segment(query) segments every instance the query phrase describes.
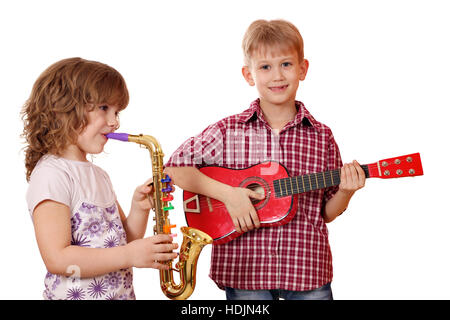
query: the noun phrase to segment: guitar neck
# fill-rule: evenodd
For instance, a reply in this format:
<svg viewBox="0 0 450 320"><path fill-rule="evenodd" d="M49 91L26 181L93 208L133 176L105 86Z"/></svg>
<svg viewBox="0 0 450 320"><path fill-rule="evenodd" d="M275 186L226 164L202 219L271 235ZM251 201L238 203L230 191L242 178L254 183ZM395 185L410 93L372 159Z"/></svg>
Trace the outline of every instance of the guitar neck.
<svg viewBox="0 0 450 320"><path fill-rule="evenodd" d="M276 197L283 197L306 192L325 188L338 185L340 184L340 169L323 172L315 173L311 174L285 178L276 180L275 179L273 183ZM367 179L370 177L368 165L361 165Z"/></svg>

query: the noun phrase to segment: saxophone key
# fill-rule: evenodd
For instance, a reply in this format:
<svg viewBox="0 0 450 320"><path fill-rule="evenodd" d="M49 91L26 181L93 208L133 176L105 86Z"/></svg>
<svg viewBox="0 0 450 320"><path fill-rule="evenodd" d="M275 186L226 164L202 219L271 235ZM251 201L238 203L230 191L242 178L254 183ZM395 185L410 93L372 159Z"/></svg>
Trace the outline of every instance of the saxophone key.
<svg viewBox="0 0 450 320"><path fill-rule="evenodd" d="M163 232L166 234L171 234L171 229L176 227L176 225L164 225L163 228Z"/></svg>
<svg viewBox="0 0 450 320"><path fill-rule="evenodd" d="M161 182L166 183L172 182L171 181L171 179L167 174L166 177L161 179Z"/></svg>
<svg viewBox="0 0 450 320"><path fill-rule="evenodd" d="M163 209L164 211L173 210L174 208L172 204L170 203L169 202L168 206L164 207Z"/></svg>
<svg viewBox="0 0 450 320"><path fill-rule="evenodd" d="M171 201L175 198L173 196L169 194L170 195L166 195L168 196L162 198L162 201L166 202Z"/></svg>

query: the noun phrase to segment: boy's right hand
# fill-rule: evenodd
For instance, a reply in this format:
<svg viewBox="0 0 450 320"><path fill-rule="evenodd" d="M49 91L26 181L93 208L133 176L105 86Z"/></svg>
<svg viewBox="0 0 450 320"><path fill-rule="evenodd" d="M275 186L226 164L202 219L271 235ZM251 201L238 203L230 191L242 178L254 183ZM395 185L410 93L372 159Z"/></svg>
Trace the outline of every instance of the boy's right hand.
<svg viewBox="0 0 450 320"><path fill-rule="evenodd" d="M251 202L250 198L252 198L260 200L264 199L265 196L246 188L233 187L228 195L227 195L225 203L224 203L231 217L235 227L236 231L240 233L255 229L260 227L260 222L256 210Z"/></svg>
<svg viewBox="0 0 450 320"><path fill-rule="evenodd" d="M178 254L171 251L179 247L177 243L172 243L172 236L165 234L159 234L151 237L135 240L127 244L127 250L131 265L138 268L153 268L163 270L168 270L169 266L159 262L163 261L174 260Z"/></svg>

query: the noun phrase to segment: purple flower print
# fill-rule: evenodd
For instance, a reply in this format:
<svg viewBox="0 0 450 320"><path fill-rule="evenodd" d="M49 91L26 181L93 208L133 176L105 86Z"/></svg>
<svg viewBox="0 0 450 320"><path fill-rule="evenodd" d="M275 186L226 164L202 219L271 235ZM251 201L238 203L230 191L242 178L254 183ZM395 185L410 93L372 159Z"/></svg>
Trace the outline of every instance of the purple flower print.
<svg viewBox="0 0 450 320"><path fill-rule="evenodd" d="M102 279L100 281L96 281L98 280L94 278L94 281L90 283L89 287L88 288L88 292L90 295L90 296L95 298L96 299L103 296L107 291L108 286L106 282Z"/></svg>
<svg viewBox="0 0 450 320"><path fill-rule="evenodd" d="M116 209L116 205L114 204L113 206L106 208L105 209L107 213L111 214L111 215L115 213Z"/></svg>
<svg viewBox="0 0 450 320"><path fill-rule="evenodd" d="M79 225L80 225L82 221L80 217L80 214L77 212L71 219L71 227L72 233L79 229Z"/></svg>
<svg viewBox="0 0 450 320"><path fill-rule="evenodd" d="M90 240L87 240L87 236L83 236L82 234L76 234L74 239L74 234L72 234L71 246L72 245L86 247L90 247L89 242L90 244Z"/></svg>
<svg viewBox="0 0 450 320"><path fill-rule="evenodd" d="M119 299L117 295L117 293L113 292L115 293L111 293L106 296L106 300L117 300Z"/></svg>
<svg viewBox="0 0 450 320"><path fill-rule="evenodd" d="M59 275L55 275L55 279L52 285L52 290L55 290L57 286L61 283L61 276Z"/></svg>
<svg viewBox="0 0 450 320"><path fill-rule="evenodd" d="M84 225L83 233L91 238L95 236L99 236L102 234L103 230L102 224L103 220L94 217L90 217L88 222L84 223L83 227Z"/></svg>
<svg viewBox="0 0 450 320"><path fill-rule="evenodd" d="M104 244L105 248L109 248L116 247L119 245L119 239L115 236L111 236L106 239L105 238Z"/></svg>
<svg viewBox="0 0 450 320"><path fill-rule="evenodd" d="M53 281L52 286L51 285L52 290L55 290L57 286L61 283L61 277L60 275L56 275L51 273L47 271L46 278L45 276L46 282L47 283L51 283L49 282ZM46 287L48 288L47 284Z"/></svg>
<svg viewBox="0 0 450 320"><path fill-rule="evenodd" d="M50 300L54 300L55 296L52 292L48 287L46 283L45 286L44 295L45 299Z"/></svg>
<svg viewBox="0 0 450 320"><path fill-rule="evenodd" d="M95 212L97 209L98 208L94 205L93 205L83 202L79 210L85 213L89 213L88 214Z"/></svg>
<svg viewBox="0 0 450 320"><path fill-rule="evenodd" d="M128 289L129 288L132 286L133 278L133 276L131 272L129 271L125 273L124 278L124 288Z"/></svg>
<svg viewBox="0 0 450 320"><path fill-rule="evenodd" d="M106 280L111 289L117 289L122 283L121 277L119 272L112 272L105 276L105 280Z"/></svg>
<svg viewBox="0 0 450 320"><path fill-rule="evenodd" d="M68 300L83 300L85 295L84 291L80 288L72 288L67 291L67 296L66 296Z"/></svg>
<svg viewBox="0 0 450 320"><path fill-rule="evenodd" d="M110 220L107 216L104 216L104 217L106 221L106 230L109 232L118 232L122 230L123 228L122 224L119 218L117 217Z"/></svg>

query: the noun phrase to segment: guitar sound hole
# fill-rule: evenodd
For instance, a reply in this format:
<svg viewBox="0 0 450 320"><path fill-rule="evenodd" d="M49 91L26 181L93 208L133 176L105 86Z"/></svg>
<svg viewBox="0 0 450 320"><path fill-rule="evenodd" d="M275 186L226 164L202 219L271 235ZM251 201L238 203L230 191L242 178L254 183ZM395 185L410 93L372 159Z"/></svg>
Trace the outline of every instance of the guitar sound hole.
<svg viewBox="0 0 450 320"><path fill-rule="evenodd" d="M255 183L252 183L245 187L255 192L260 194L265 195L265 192L264 187L259 184ZM264 201L264 199L262 200L251 198L251 200L252 204L256 204L262 201Z"/></svg>

